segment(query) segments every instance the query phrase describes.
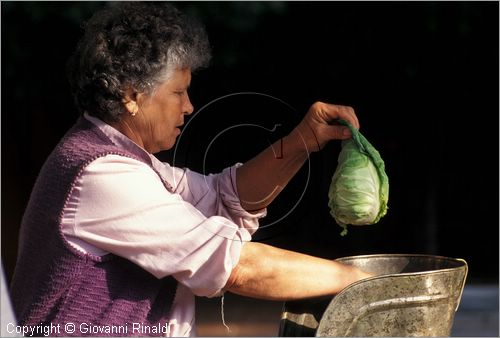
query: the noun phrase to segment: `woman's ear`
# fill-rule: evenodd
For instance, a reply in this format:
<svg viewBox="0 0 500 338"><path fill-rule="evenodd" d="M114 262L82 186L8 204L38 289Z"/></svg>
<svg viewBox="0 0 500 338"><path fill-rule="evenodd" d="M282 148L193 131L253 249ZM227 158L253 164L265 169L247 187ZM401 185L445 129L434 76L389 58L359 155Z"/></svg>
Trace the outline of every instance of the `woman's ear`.
<svg viewBox="0 0 500 338"><path fill-rule="evenodd" d="M128 112L133 116L135 116L139 110L138 100L137 102L138 95L136 92L131 89L127 89L124 97L122 100L123 103Z"/></svg>

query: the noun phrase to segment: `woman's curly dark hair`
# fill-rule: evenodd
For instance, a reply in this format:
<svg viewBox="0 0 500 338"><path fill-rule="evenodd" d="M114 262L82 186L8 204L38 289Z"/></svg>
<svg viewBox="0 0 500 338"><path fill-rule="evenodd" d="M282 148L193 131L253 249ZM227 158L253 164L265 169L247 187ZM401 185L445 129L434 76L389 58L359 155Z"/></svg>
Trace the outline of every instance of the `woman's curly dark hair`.
<svg viewBox="0 0 500 338"><path fill-rule="evenodd" d="M175 69L189 68L193 71L197 68L207 65L210 58L210 48L205 31L201 25L189 19L173 6L160 2L122 2L112 5L98 12L86 23L84 35L79 42L75 52L68 62L68 77L77 107L81 113L87 112L104 120L118 121L125 110L122 100L127 89L150 94L159 83L165 80L168 73Z"/></svg>

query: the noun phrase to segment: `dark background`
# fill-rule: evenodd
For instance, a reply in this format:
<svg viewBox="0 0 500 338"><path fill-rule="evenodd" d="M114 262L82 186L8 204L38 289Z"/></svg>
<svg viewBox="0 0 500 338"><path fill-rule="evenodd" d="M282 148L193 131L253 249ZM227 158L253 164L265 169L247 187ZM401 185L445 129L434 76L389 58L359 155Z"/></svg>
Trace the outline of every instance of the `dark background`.
<svg viewBox="0 0 500 338"><path fill-rule="evenodd" d="M377 225L350 228L348 236L340 237L340 229L329 214L327 192L341 145L337 142L330 143L322 152L314 154L273 205L254 240L328 258L373 253L424 253L464 258L469 264L469 282L498 282L499 227L498 70L498 2L315 2L230 2L208 3L178 2L176 6L200 19L206 26L213 49L212 66L193 75L191 99L197 109L224 95L241 92L256 92L268 95L246 94L234 95L209 105L193 117L181 138L174 158L173 151L158 154L161 159L205 173L216 172L238 161L243 162L254 155L271 141L279 139L297 123L312 103L318 100L353 106L361 122L361 131L382 154L390 181L389 212ZM65 77L65 62L72 52L80 35L80 25L105 2L2 2L2 112L1 228L2 260L9 279L14 269L20 220L35 179L44 160L77 116ZM274 133L268 132L275 124L281 124Z"/></svg>

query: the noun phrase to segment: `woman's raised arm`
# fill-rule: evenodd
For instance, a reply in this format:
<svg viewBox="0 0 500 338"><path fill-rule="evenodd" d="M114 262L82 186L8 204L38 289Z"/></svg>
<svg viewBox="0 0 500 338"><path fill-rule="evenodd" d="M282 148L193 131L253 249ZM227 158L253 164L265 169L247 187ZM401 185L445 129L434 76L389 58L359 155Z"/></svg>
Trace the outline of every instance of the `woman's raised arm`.
<svg viewBox="0 0 500 338"><path fill-rule="evenodd" d="M330 124L337 119L344 119L351 123L354 127L359 128L359 123L353 109L349 107L318 102L313 104L304 118L290 134L269 147L237 169L237 187L242 207L250 212L262 209L269 205L301 167L310 153L320 150L328 141L336 139L340 140L350 138L351 134L347 127ZM281 157L275 155L280 152Z"/></svg>

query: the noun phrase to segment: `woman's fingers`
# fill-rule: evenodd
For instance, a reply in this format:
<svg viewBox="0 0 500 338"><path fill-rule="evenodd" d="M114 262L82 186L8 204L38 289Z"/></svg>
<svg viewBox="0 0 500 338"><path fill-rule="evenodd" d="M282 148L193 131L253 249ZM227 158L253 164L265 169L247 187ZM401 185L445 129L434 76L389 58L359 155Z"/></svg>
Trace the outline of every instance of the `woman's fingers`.
<svg viewBox="0 0 500 338"><path fill-rule="evenodd" d="M340 140L344 140L349 138L352 136L348 127L335 122L340 119L344 120L350 123L354 128L359 129L360 125L354 110L352 107L332 104L321 102L315 102L310 108L303 122L312 133L316 143L320 149L328 142L335 139Z"/></svg>
<svg viewBox="0 0 500 338"><path fill-rule="evenodd" d="M348 121L351 125L357 129L360 127L358 119L353 108L349 106L336 105L332 104L324 103L320 107L322 108L330 119L329 121L336 119L342 119Z"/></svg>
<svg viewBox="0 0 500 338"><path fill-rule="evenodd" d="M351 133L348 127L337 125L331 125L333 126L328 126L326 131L328 139L334 139L343 140L351 138Z"/></svg>
<svg viewBox="0 0 500 338"><path fill-rule="evenodd" d="M315 134L318 138L319 144L323 145L330 140L344 140L352 137L351 132L348 127L339 124L334 122L340 119L344 120L350 123L354 128L359 129L359 123L358 118L352 107L320 102L315 102L309 110L309 117L312 122L312 128Z"/></svg>

